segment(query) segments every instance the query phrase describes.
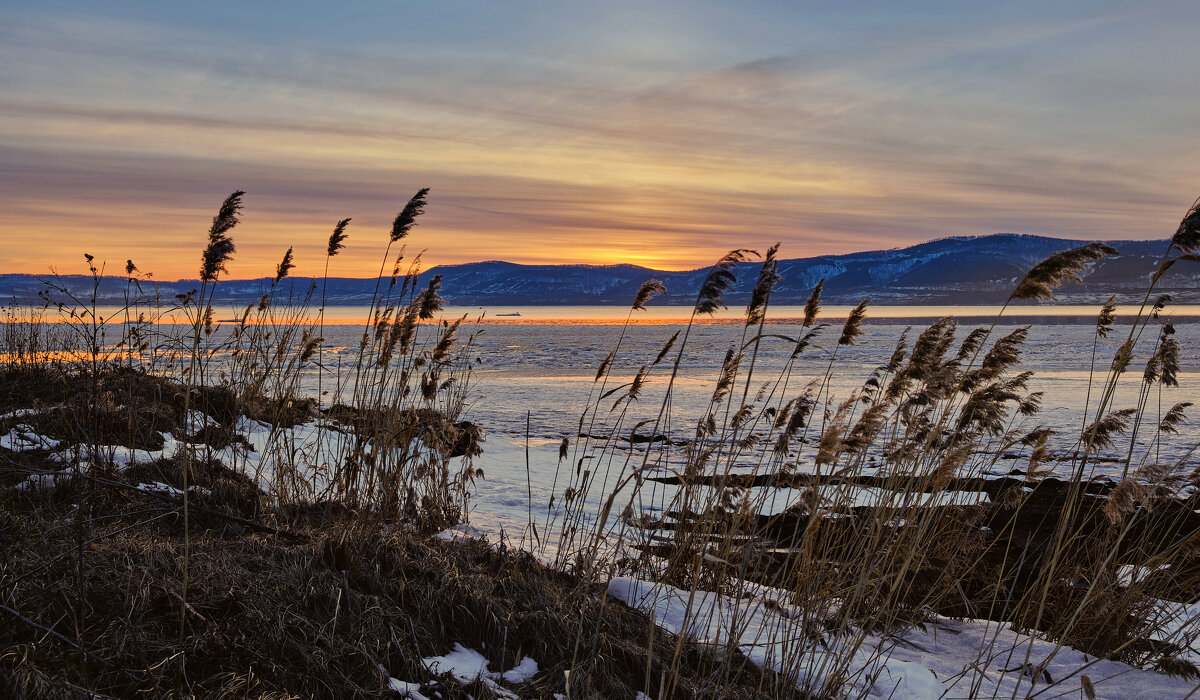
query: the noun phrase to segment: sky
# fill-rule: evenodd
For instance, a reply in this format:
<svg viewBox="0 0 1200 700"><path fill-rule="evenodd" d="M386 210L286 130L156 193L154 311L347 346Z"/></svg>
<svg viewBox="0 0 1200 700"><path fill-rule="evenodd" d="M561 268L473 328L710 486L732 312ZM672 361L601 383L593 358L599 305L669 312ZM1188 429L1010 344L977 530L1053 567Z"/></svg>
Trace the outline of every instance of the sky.
<svg viewBox="0 0 1200 700"><path fill-rule="evenodd" d="M0 272L83 273L85 251L118 272L128 258L160 280L196 277L211 218L230 191L246 190L243 222L231 233L238 249L227 275L241 279L269 275L287 247L296 247L296 274L322 275L327 237L338 219L352 217L346 251L330 263L331 276L374 276L380 267L392 218L418 188L431 187L427 211L406 243L430 265L499 259L525 263L631 263L666 269L700 268L735 246L762 249L778 241L784 258L898 247L944 236L1014 232L1086 239L1167 238L1200 190L1200 2L973 2L931 0L904 2L577 2L466 0L347 2L0 2Z"/></svg>

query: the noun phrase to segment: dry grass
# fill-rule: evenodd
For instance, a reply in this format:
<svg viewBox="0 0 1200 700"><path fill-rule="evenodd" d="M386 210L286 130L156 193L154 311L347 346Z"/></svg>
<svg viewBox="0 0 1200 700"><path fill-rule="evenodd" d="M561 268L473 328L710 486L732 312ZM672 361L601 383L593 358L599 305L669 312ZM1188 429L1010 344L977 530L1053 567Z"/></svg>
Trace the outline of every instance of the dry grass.
<svg viewBox="0 0 1200 700"><path fill-rule="evenodd" d="M105 267L86 256L93 283L90 298L50 280L44 310L7 310L0 384L0 432L20 427L61 443L56 448L0 452L0 678L0 694L15 697L391 697L388 675L436 689L444 698L495 696L487 686L436 678L420 659L449 652L454 642L486 651L493 669L504 670L529 654L542 670L519 691L525 696L632 697L649 674L672 671L678 697L762 697L763 672L744 662L725 680L705 675L716 661L694 643L653 634L645 616L606 601L593 583L546 568L527 554L468 540L445 542L428 534L459 521L474 474L470 459L480 453L481 430L460 417L468 392L470 339L458 338L459 323L426 324L440 307L439 280L417 289L418 261L402 273L403 250L384 276L394 243L407 236L424 209L427 190L420 190L395 218L369 323L352 365L344 372L320 372L330 390L320 403L299 393L299 376L322 358L320 327L305 323L313 297L284 298L276 291L295 263L289 249L264 295L229 324L211 306L224 266L236 251L232 236L241 208L241 191L228 197L213 220L201 267L202 285L195 293L164 301L130 261L125 308L106 313L95 302ZM282 463L294 446L278 435L319 415L347 436L326 473L304 464L271 475L213 458L225 446L247 444L235 425L247 417L272 427L265 459ZM168 432L189 446L153 461L124 466L113 458L118 449L161 450ZM325 268L346 242L344 219L331 235ZM579 658L581 634L595 653ZM202 426L188 420L196 411L206 417Z"/></svg>
<svg viewBox="0 0 1200 700"><path fill-rule="evenodd" d="M408 236L427 203L422 189L399 211L385 246L370 318L351 363L320 372L320 399L304 399L299 378L325 359L315 281L303 298L283 298L279 285L294 265L290 248L261 299L224 325L212 308L214 290L231 255L242 192L229 196L212 222L197 293L164 302L130 261L126 307L105 317L91 298L51 284L44 313L61 324L30 323L9 311L0 370L0 412L33 408L33 413L0 419L0 432L24 424L57 441L70 464L51 461L49 449L0 453L0 693L17 696L367 697L388 695L387 675L417 683L438 680L443 697L490 697L492 689L433 678L420 658L446 653L455 642L483 650L496 670L532 655L543 669L520 693L535 698L569 690L572 697L799 697L853 694L852 657L873 633L902 631L936 614L1006 621L1093 654L1190 675L1199 672L1178 654L1196 632L1167 633L1158 602L1200 599L1199 504L1178 494L1200 479L1183 464L1162 464L1152 444L1185 423L1186 400L1161 412L1163 392L1177 383L1180 348L1151 286L1124 342L1108 362L1098 342L1116 327L1111 304L1099 310L1083 424L1061 480L1049 477L1049 434L1035 423L1041 400L1020 365L1026 328L997 337L997 323L962 333L950 317L904 338L850 396L833 396L838 353L867 333L865 299L837 331L817 324L822 284L812 292L802 327L767 330L778 246L765 255L740 338L724 357L707 406L697 415L677 415L671 396L689 348L691 323L650 358L625 356L625 330L601 366L572 440L565 441L540 543L557 539L557 560L547 568L527 554L472 541L444 542L427 536L460 520L475 478L482 431L462 418L470 394L472 337L460 338L462 320L429 323L441 306L439 278L418 289L419 262L392 248ZM761 585L785 592L790 650L777 675L753 667L734 648L669 635L605 595L605 583L619 575L745 600ZM1050 257L1017 284L1012 299L1047 298L1111 249L1095 244ZM717 262L700 289L693 316L716 311L750 251L735 250ZM263 463L221 463L215 452L246 441L234 427L244 417L271 426ZM285 429L318 417L346 436L332 456L300 453ZM191 447L124 469L111 458L118 446L159 450L169 432ZM1100 450L1126 445L1123 479L1111 485L1085 479ZM1158 268L1195 260L1193 207ZM1020 478L984 479L1006 450L1028 449L1029 467ZM667 386L655 418L634 422L634 410L655 380ZM986 491L986 503L932 504L934 494ZM784 343L788 358L781 368L759 361L765 343ZM1113 407L1118 382L1138 384L1137 406ZM629 318L664 288L651 280L635 296ZM324 269L345 244L347 219L337 222ZM766 505L785 488L797 495L791 507L771 515ZM1144 333L1159 338L1149 356L1134 354ZM1152 433L1151 451L1135 451L1139 431ZM136 486L154 481L177 491L150 494ZM637 368L631 382L614 379L617 366ZM86 256L96 290L104 270ZM188 428L193 409L213 422ZM170 311L187 320L181 327L163 322ZM836 642L845 654L819 653ZM1120 580L1130 567L1147 575Z"/></svg>
<svg viewBox="0 0 1200 700"><path fill-rule="evenodd" d="M1163 389L1175 385L1179 350L1160 304L1142 304L1105 380L1089 392L1085 415L1101 417L1082 428L1073 456L1057 466L1076 478L1046 479L1047 432L1035 423L1042 396L1027 389L1032 373L1019 370L1026 328L995 338L996 322L960 336L951 317L927 327L908 348L904 338L855 393L835 399L830 388L839 348L856 342L867 305L856 306L824 360L804 361L818 349L813 332L821 285L812 292L803 328L766 331L767 304L775 279L772 248L747 309L745 331L726 355L707 407L695 415L675 415L671 396L691 327L673 350L674 363L648 363L637 374L642 384L656 378L667 387L657 418L631 426L608 386L615 365L637 366L643 359L619 356L620 343L604 362L566 465L588 465L564 472L559 566L589 577L634 576L683 589L693 596L706 590L744 596L748 580L791 592L793 625L778 633L794 650L780 671L818 680L797 692L853 693L848 685L829 686L829 679L849 681L852 652L833 658L821 652L832 639L848 640L851 652L873 631L901 631L933 614L1007 621L1088 653L1200 677L1200 671L1179 657L1196 632L1171 632L1156 613L1164 600L1192 602L1200 598L1196 503L1178 493L1188 478L1186 464L1158 464L1154 450L1135 451L1139 426L1157 440L1186 409L1159 415ZM1010 299L1051 298L1056 287L1083 274L1090 263L1115 251L1093 244L1047 258L1019 282ZM697 315L719 308L742 250L716 263L696 302ZM1115 486L1084 480L1099 450L1127 443L1125 477ZM1004 452L1023 445L1031 452L1024 479L984 480ZM1115 388L1136 359L1145 361L1137 407L1113 410ZM762 343L791 345L790 359L777 374L761 378L757 360ZM986 490L988 503L931 507L929 495ZM777 516L760 514L781 488L800 494L795 505ZM1132 349L1145 331L1161 336L1149 357L1135 358ZM1107 336L1114 322L1112 305L1104 305L1096 324L1097 339ZM1121 584L1120 570L1153 570L1153 575ZM687 434L682 450L668 426L682 426ZM1162 265L1193 258L1168 252ZM665 436L652 443L633 439L637 434ZM631 402L630 388L617 387L618 397ZM590 500L602 504L594 513L582 505Z"/></svg>
<svg viewBox="0 0 1200 700"><path fill-rule="evenodd" d="M527 553L498 550L475 539L444 543L397 527L364 528L351 511L336 506L295 508L279 513L260 513L255 521L286 520L289 535L261 534L230 520L193 511L187 633L181 643L176 627L180 602L177 591L184 554L180 505L122 489L86 490L67 480L52 490L0 490L1 604L7 608L0 635L0 691L9 697L82 697L86 691L112 697L191 695L202 697L394 697L380 668L408 682L439 681L443 697L490 697L488 689L435 678L419 659L448 652L455 642L484 651L494 669L509 668L526 655L536 658L542 671L519 691L528 698L565 691L564 669L582 670L571 697L633 697L651 657L655 674L673 664L675 641L651 634L645 616L601 601L593 587L536 563ZM745 664L723 685L698 672L713 665L706 651L688 642L677 666L679 697L755 697L762 673ZM581 665L571 658L578 625L595 630L598 652ZM90 515L81 559L64 542L73 538L72 511L80 503ZM14 617L14 612L61 635L61 640ZM222 476L199 474L194 482L213 486ZM210 498L208 505L226 512L232 505Z"/></svg>

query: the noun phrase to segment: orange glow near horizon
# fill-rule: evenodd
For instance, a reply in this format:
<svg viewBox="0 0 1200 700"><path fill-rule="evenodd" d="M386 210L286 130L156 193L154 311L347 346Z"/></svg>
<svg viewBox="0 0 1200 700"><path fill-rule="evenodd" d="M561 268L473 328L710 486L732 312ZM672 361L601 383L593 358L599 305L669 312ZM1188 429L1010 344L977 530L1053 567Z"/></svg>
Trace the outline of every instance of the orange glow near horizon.
<svg viewBox="0 0 1200 700"><path fill-rule="evenodd" d="M202 224L199 235L180 226L178 230L160 229L140 235L137 231L93 230L76 234L22 227L34 238L54 241L53 258L39 248L30 247L28 251L12 250L4 255L5 266L0 274L29 274L39 276L89 274L83 253L93 254L106 275L123 277L126 260L132 260L141 274L162 282L197 278L205 239ZM416 230L404 243L401 270L406 271L417 253L421 253L420 268L495 260L532 265L584 264L589 265L629 264L666 271L690 270L709 265L725 251L687 256L675 256L670 249L659 255L624 247L581 247L560 258L540 249L514 250L507 256L472 255L470 251L481 250L484 241L472 243L477 237L470 232L438 230L430 226ZM295 267L289 276L319 278L325 275L327 230L309 230L288 226L261 226L257 229L285 229L296 236L290 239L282 232L263 236L272 243L256 242L250 238L251 227L243 225L230 233L238 248L221 279L253 279L273 276L286 248L293 247ZM384 264L388 227L381 226L368 234L354 227L346 248L329 261L329 277L374 278L383 266L387 275L402 250L400 243L392 247ZM440 250L437 241L447 239L469 241L450 250ZM169 246L160 244L163 239L177 241ZM428 240L428 247L417 247Z"/></svg>
<svg viewBox="0 0 1200 700"><path fill-rule="evenodd" d="M422 250L424 267L495 259L528 264L632 264L667 270L701 269L732 248L764 249L780 241L782 259L901 247L941 237L1011 232L1083 239L1144 239L1170 236L1200 183L1200 127L1185 117L1200 109L1200 96L1189 90L1196 19L1181 7L1011 9L964 5L951 14L932 6L818 12L772 3L610 7L610 3L503 6L466 2L471 11L383 4L361 13L289 10L214 2L131 7L120 2L59 8L30 5L0 9L0 212L0 273L86 273L81 256L89 252L119 275L127 259L164 281L196 277L209 222L223 198L236 188L248 192L228 279L269 277L288 246L295 247L295 276L324 275L326 239L335 221L351 216L349 245L328 269L334 277L367 277L378 274L392 218L417 188L431 187L429 207L407 242L409 259Z"/></svg>

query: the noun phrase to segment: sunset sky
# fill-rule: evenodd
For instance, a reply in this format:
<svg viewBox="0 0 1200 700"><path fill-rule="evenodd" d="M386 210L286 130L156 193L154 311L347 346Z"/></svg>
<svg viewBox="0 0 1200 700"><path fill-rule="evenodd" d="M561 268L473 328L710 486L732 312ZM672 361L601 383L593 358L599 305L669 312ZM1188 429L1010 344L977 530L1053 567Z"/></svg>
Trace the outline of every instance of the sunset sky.
<svg viewBox="0 0 1200 700"><path fill-rule="evenodd" d="M763 247L781 240L783 258L894 247L942 236L1012 232L1092 239L1167 237L1200 190L1200 2L841 2L508 2L150 2L4 2L0 13L0 272L83 272L83 251L121 268L128 257L161 280L196 276L208 222L229 191L247 190L231 277L266 276L289 245L296 246L297 274L320 274L327 235L338 218L353 217L347 249L331 272L342 277L375 275L393 215L419 187L431 187L429 208L409 243L429 265L495 259L532 263L631 263L674 269L699 267L732 247Z"/></svg>

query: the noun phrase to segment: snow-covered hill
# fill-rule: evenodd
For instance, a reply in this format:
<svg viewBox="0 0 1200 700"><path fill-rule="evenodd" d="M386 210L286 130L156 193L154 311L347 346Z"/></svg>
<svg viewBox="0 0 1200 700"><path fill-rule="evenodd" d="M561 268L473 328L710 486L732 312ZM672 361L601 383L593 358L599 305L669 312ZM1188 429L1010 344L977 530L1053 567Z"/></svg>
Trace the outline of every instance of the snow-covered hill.
<svg viewBox="0 0 1200 700"><path fill-rule="evenodd" d="M945 238L899 249L781 260L778 268L782 278L772 299L775 304L802 303L818 281L825 278L824 299L829 303L853 303L869 295L875 304L986 304L1003 302L1021 276L1033 265L1056 251L1082 245L1084 241L1015 234L997 234L985 236ZM423 286L435 275L442 275L442 294L450 305L629 304L639 285L655 277L665 282L669 293L660 303L691 304L708 269L686 271L662 271L631 265L526 265L497 261L435 267L422 273L419 285ZM1063 302L1098 303L1114 293L1123 301L1139 300L1167 246L1166 240L1110 242L1122 255L1097 262L1084 285L1066 285L1057 296ZM1157 287L1183 303L1200 301L1200 265L1175 265ZM327 281L326 296L329 305L368 304L376 287L374 279L332 278ZM0 275L0 302L35 302L42 284L31 275ZM219 302L246 303L256 299L269 288L270 279L222 281L217 289ZM759 263L745 263L736 270L738 281L726 300L732 303L745 302L758 274ZM107 303L119 303L127 287L124 277L104 278L100 295ZM283 282L284 293L299 298L316 288L315 280L294 277ZM199 286L196 281L158 283L159 292L166 300ZM79 294L90 294L91 278L80 276L59 279Z"/></svg>

